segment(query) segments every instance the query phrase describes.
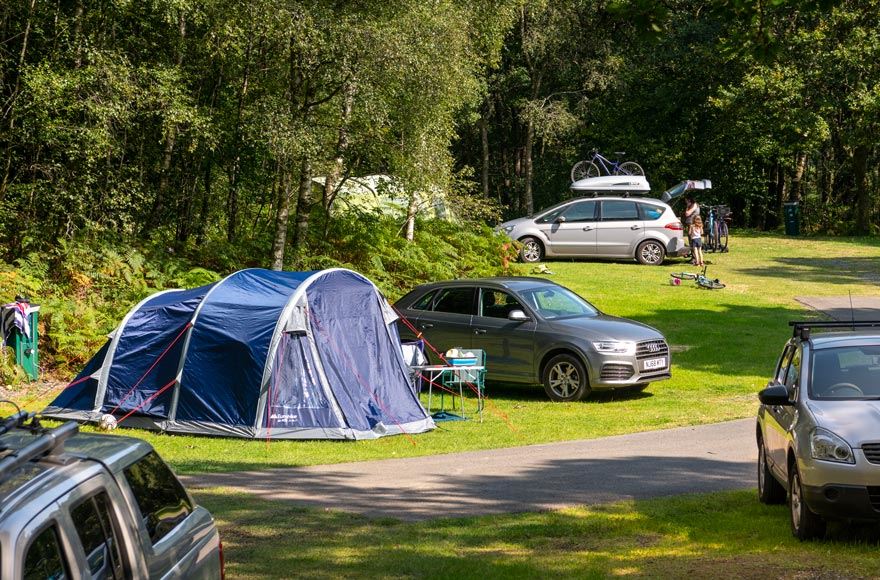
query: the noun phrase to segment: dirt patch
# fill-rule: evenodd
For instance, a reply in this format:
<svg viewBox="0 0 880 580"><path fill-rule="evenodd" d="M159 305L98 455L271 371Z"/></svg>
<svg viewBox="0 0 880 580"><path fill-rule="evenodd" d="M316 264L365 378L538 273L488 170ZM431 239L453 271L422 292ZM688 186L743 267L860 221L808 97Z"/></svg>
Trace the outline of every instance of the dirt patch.
<svg viewBox="0 0 880 580"><path fill-rule="evenodd" d="M10 400L32 411L40 409L68 384L67 383L50 376L31 383L27 383L19 385L0 385L0 399ZM0 407L0 414L13 412L7 408L7 403Z"/></svg>

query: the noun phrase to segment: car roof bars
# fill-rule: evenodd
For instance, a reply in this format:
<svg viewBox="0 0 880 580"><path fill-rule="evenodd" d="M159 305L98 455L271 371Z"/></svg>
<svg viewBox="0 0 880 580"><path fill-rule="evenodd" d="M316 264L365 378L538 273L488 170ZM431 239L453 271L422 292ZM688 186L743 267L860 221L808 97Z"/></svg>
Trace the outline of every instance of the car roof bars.
<svg viewBox="0 0 880 580"><path fill-rule="evenodd" d="M33 414L25 411L20 411L0 421L0 435L2 435L13 429L23 425Z"/></svg>
<svg viewBox="0 0 880 580"><path fill-rule="evenodd" d="M880 321L790 321L789 326L793 327L793 337L798 337L804 340L808 340L811 328L831 328L848 329L880 327Z"/></svg>
<svg viewBox="0 0 880 580"><path fill-rule="evenodd" d="M56 454L62 451L64 442L79 431L79 426L76 422L72 421L44 433L30 443L0 459L0 479L9 474L28 462L51 453Z"/></svg>

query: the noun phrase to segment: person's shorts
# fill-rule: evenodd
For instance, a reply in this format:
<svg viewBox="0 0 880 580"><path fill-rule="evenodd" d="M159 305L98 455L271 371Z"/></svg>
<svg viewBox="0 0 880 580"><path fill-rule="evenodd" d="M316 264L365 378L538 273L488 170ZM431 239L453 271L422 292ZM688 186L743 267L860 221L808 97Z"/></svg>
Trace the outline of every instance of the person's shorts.
<svg viewBox="0 0 880 580"><path fill-rule="evenodd" d="M691 246L694 248L701 248L702 244L701 242L701 238L692 238L691 241Z"/></svg>

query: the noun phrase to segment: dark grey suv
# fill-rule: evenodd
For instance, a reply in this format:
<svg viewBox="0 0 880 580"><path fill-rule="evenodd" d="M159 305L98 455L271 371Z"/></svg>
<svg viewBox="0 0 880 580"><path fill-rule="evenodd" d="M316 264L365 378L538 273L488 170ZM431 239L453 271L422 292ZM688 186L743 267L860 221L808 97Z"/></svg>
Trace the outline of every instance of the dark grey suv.
<svg viewBox="0 0 880 580"><path fill-rule="evenodd" d="M146 442L130 437L78 434L78 424L70 422L50 431L25 423L29 416L21 412L0 421L0 575L3 579L38 578L114 578L164 578L196 579L223 578L223 558L219 535L209 512L195 503L166 464Z"/></svg>
<svg viewBox="0 0 880 580"><path fill-rule="evenodd" d="M419 286L398 301L395 306L425 338L441 352L454 347L481 349L487 353L487 379L492 380L543 385L548 396L554 401L578 401L594 390L626 389L642 390L651 382L670 378L670 361L668 345L663 335L652 327L630 320L604 314L569 289L544 279L524 277L511 277L447 281ZM414 338L412 330L404 323L399 322L398 327L403 337Z"/></svg>

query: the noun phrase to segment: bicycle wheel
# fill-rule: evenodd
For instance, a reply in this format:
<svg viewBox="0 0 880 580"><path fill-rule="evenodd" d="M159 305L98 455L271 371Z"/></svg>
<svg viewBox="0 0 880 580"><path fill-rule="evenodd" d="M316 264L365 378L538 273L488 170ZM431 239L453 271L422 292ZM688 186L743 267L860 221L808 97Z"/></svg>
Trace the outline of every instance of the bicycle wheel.
<svg viewBox="0 0 880 580"><path fill-rule="evenodd" d="M705 277L697 278L697 283L700 287L712 290L715 289L721 289L725 288L725 284L721 283L717 280L711 280Z"/></svg>
<svg viewBox="0 0 880 580"><path fill-rule="evenodd" d="M726 222L722 220L719 225L718 232L718 246L720 252L728 252L729 231L728 226Z"/></svg>
<svg viewBox="0 0 880 580"><path fill-rule="evenodd" d="M600 170L596 164L589 160L582 160L572 167L570 176L572 182L575 182L585 178L598 177L600 174Z"/></svg>
<svg viewBox="0 0 880 580"><path fill-rule="evenodd" d="M715 226L715 222L709 217L709 226L706 230L706 251L713 252L718 249L718 230Z"/></svg>
<svg viewBox="0 0 880 580"><path fill-rule="evenodd" d="M685 272L678 273L671 273L670 275L672 278L676 278L682 280L693 280L697 278L697 274Z"/></svg>
<svg viewBox="0 0 880 580"><path fill-rule="evenodd" d="M617 172L618 175L624 175L643 176L645 175L644 171L641 166L637 163L627 161L629 162L624 162L619 165Z"/></svg>

